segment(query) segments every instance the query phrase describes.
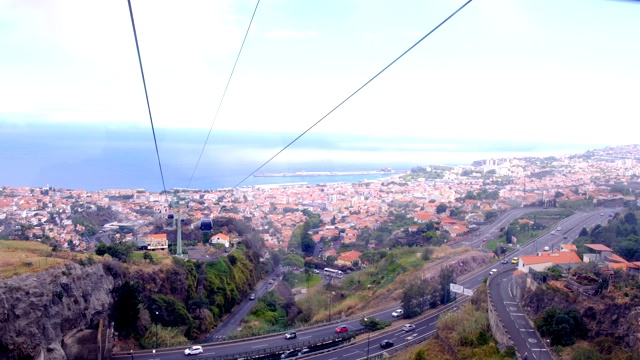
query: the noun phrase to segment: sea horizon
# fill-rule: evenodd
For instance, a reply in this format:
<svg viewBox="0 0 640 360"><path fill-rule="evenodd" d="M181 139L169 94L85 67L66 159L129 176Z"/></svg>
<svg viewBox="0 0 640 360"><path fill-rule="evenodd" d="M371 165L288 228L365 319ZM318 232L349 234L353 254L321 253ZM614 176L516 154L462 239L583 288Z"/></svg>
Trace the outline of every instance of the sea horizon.
<svg viewBox="0 0 640 360"><path fill-rule="evenodd" d="M260 167L299 134L214 131L203 151L207 131L190 129L161 129L156 132L163 173L162 178L150 129L110 129L103 126L78 126L42 125L35 132L33 127L19 127L5 128L0 133L0 156L4 159L5 169L0 176L0 185L42 187L49 185L57 188L78 189L93 191L104 189L145 189L154 192L176 188L210 189L303 182L312 185L338 182L353 183L365 180L376 180L386 175L315 176L311 177L253 177L252 173L374 171L386 168L397 170L409 170L415 166L446 165L452 166L471 165L472 161L503 158L558 156L580 153L608 145L580 144L550 144L530 142L516 142L460 141L406 136L400 137L360 137L351 135L307 134L268 164Z"/></svg>

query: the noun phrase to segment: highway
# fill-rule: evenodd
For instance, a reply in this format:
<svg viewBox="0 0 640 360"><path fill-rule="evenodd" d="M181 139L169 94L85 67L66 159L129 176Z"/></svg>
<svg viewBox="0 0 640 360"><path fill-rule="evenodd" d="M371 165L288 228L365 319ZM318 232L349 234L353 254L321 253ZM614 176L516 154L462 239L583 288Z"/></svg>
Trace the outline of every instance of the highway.
<svg viewBox="0 0 640 360"><path fill-rule="evenodd" d="M368 349L371 356L381 352L379 345L380 341L384 339L392 340L396 349L408 343L416 343L421 339L432 335L435 330L435 325L441 313L448 310L455 309L466 300L467 296L461 296L456 302L430 310L423 315L411 321L417 326L413 331L406 333L399 329L400 325L396 323L391 329L371 334L368 347L366 341L361 341L324 354L308 355L303 358L336 360L340 359L357 359L365 357ZM310 341L334 336L334 329L339 323L333 323L299 330L297 339L286 340L282 334L209 344L204 345L204 354L192 356L194 358L210 358L250 351L280 351L284 348L300 348ZM534 247L557 245L563 241L562 236L566 234L572 238L576 237L582 227L588 227L598 222L605 222L608 217L600 215L601 210L587 213L579 213L561 221L559 225L563 228L560 235L551 235L550 231L539 238L508 256L518 256L522 254L531 254ZM473 239L451 245L455 247L482 245L482 239L493 234L497 236L499 228L505 226L514 219L528 212L542 210L538 208L519 209L506 213L497 220L481 229ZM111 356L115 359L167 359L184 358L184 349L167 349L155 353L141 352L130 355ZM489 274L490 269L498 266L494 264L479 269L468 275L458 283L468 289L474 289L480 285ZM395 306L366 316L374 316L381 320L394 320L390 313L399 305ZM360 315L341 322L348 326L350 330L362 328L359 323Z"/></svg>

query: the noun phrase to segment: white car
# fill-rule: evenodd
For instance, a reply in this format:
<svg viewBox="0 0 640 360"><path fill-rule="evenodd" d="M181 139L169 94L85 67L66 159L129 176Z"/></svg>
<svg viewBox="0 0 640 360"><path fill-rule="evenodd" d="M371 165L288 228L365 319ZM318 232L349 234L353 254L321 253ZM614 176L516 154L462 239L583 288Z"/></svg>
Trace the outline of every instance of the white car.
<svg viewBox="0 0 640 360"><path fill-rule="evenodd" d="M203 353L203 349L202 346L200 346L196 345L189 348L185 349L184 354L187 355L197 354L201 354Z"/></svg>
<svg viewBox="0 0 640 360"><path fill-rule="evenodd" d="M494 269L491 270L489 275L492 275L498 271L498 270L494 268Z"/></svg>
<svg viewBox="0 0 640 360"><path fill-rule="evenodd" d="M403 315L403 311L402 309L398 309L393 312L392 311L392 316L395 317L401 317Z"/></svg>
<svg viewBox="0 0 640 360"><path fill-rule="evenodd" d="M415 329L415 325L414 325L410 323L406 323L402 328L403 331L407 332L411 331Z"/></svg>

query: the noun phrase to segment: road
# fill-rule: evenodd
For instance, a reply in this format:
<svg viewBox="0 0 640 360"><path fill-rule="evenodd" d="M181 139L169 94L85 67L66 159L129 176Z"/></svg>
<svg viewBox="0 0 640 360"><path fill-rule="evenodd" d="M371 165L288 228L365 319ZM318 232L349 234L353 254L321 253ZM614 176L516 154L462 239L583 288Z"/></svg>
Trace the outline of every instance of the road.
<svg viewBox="0 0 640 360"><path fill-rule="evenodd" d="M542 340L535 331L529 320L524 314L515 296L516 292L512 271L498 272L489 283L489 288L497 313L514 343L517 352L524 358L525 354L529 360L554 360L548 351L548 346L544 345ZM594 212L580 213L564 220L559 224L561 228L560 232L550 231L525 247L513 255L534 254L545 246L551 248L558 247L562 243L569 243L576 238L583 227L589 228L598 224L604 224L609 218L600 214L601 209Z"/></svg>
<svg viewBox="0 0 640 360"><path fill-rule="evenodd" d="M456 302L437 308L415 320L416 329L410 333L406 333L398 329L371 334L369 345L363 341L323 354L304 356L310 359L350 360L365 357L368 346L371 355L382 352L378 345L382 339L392 340L397 348L416 341L421 338L432 335L435 330L435 325L441 313L448 310L455 309L466 300L467 296L461 296ZM204 354L193 357L198 358L237 354L245 351L282 349L286 347L293 348L301 348L309 341L333 336L336 323L303 329L298 331L298 338L293 340L285 340L282 334L278 334L264 337L244 339L239 342L228 342L208 344L204 346L205 350ZM509 256L518 256L522 254L530 254L535 246L542 246L554 244L561 240L564 234L576 237L582 227L587 227L598 220L603 222L607 220L605 216L600 216L600 210L589 213L579 213L560 222L563 230L561 235L551 235L547 233L537 240L514 252ZM495 222L478 231L478 235L473 239L465 243L453 244L458 246L482 244L482 237L489 235L519 216L531 211L536 211L541 209L518 209L505 214ZM474 289L480 285L488 275L491 268L497 266L494 264L477 270L459 283L467 289ZM135 359L167 359L184 358L183 349L173 350L169 349L155 354L145 353L134 353ZM370 315L382 320L396 320L390 314L396 306ZM359 316L343 322L351 329L360 329ZM111 356L115 359L130 359L126 356ZM248 299L241 306L253 306ZM505 299L500 301L505 304Z"/></svg>

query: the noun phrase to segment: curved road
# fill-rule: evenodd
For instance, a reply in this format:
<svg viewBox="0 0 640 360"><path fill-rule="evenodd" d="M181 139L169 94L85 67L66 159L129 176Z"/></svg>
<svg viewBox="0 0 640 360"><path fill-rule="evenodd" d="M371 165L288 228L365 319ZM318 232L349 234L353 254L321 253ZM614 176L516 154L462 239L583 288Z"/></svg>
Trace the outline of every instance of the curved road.
<svg viewBox="0 0 640 360"><path fill-rule="evenodd" d="M512 271L503 271L496 273L489 283L489 288L497 314L500 318L513 342L518 353L523 359L526 353L528 359L545 360L553 360L553 357L549 354L548 349L535 331L530 321L523 312L515 296L516 292ZM570 243L576 238L583 227L587 228L607 222L609 218L601 214L602 209L591 212L577 214L560 222L561 230L552 235L551 231L538 238L513 255L533 254L547 246L551 248L559 247L560 243Z"/></svg>

